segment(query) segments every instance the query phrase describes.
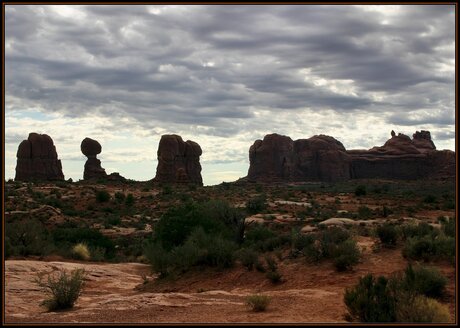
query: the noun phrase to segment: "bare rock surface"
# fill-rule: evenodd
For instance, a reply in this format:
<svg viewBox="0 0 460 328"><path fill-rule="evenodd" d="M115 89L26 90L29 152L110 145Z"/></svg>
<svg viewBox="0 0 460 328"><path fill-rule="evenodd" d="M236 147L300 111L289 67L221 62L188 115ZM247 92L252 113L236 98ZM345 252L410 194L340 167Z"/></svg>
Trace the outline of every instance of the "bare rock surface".
<svg viewBox="0 0 460 328"><path fill-rule="evenodd" d="M17 162L15 180L18 181L31 181L64 180L64 175L62 171L62 166L61 162L58 158L56 148L51 137L45 134L30 133L27 140L23 140L18 147L17 156Z"/></svg>

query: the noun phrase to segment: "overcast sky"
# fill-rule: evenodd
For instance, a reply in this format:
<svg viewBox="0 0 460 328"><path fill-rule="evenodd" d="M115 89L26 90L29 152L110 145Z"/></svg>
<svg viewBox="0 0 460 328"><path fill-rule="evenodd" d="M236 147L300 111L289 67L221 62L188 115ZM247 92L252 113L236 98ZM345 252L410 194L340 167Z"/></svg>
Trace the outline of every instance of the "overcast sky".
<svg viewBox="0 0 460 328"><path fill-rule="evenodd" d="M101 162L107 173L116 172L134 180L147 180L155 177L157 162L156 153L161 135L174 133L199 143L204 151L201 159L204 185L212 185L246 176L249 165L248 150L252 143L270 133L285 134L293 139L308 138L317 134L331 135L343 143L347 149L368 148L382 145L389 138L391 129L411 136L417 130L429 130L438 149L455 149L455 5L449 5L186 5L31 5L5 5L5 72L6 90L5 106L6 179L14 178L17 146L30 132L45 133L52 137L63 165L65 178L82 179L86 157L80 152L80 143L86 136L98 140L102 145Z"/></svg>

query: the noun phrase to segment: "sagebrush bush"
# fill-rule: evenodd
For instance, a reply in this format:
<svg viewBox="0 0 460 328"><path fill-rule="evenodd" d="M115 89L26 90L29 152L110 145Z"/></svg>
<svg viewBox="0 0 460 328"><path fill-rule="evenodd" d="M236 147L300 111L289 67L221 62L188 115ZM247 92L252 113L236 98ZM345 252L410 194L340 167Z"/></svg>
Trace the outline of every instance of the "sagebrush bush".
<svg viewBox="0 0 460 328"><path fill-rule="evenodd" d="M87 245L83 243L78 243L72 248L72 252L73 256L77 259L84 260L89 260L91 257L90 252Z"/></svg>
<svg viewBox="0 0 460 328"><path fill-rule="evenodd" d="M396 245L398 237L398 232L395 226L390 224L386 224L379 226L376 231L379 238L382 244L386 246L392 246Z"/></svg>
<svg viewBox="0 0 460 328"><path fill-rule="evenodd" d="M96 198L97 202L108 202L110 199L110 195L107 191L103 190L100 190L96 192Z"/></svg>
<svg viewBox="0 0 460 328"><path fill-rule="evenodd" d="M358 196L366 195L367 191L366 190L366 186L364 185L358 185L355 190L355 195Z"/></svg>
<svg viewBox="0 0 460 328"><path fill-rule="evenodd" d="M357 285L351 288L347 288L344 295L344 301L348 309L350 315L352 319L363 322L393 322L396 320L395 307L395 300L389 292L388 279L382 276L375 279L372 274L368 274L360 279Z"/></svg>
<svg viewBox="0 0 460 328"><path fill-rule="evenodd" d="M243 266L245 267L250 271L252 270L258 261L258 253L252 249L244 248L240 250L239 251L237 255L237 256Z"/></svg>
<svg viewBox="0 0 460 328"><path fill-rule="evenodd" d="M447 279L442 275L438 269L434 267L416 266L409 265L406 269L404 279L403 281L406 289L411 290L424 295L428 297L441 297L445 291L445 287L447 283Z"/></svg>
<svg viewBox="0 0 460 328"><path fill-rule="evenodd" d="M422 237L416 237L408 238L406 241L402 251L403 256L410 259L427 261L444 259L454 261L456 252L455 238L446 236L441 234L436 236L430 235L426 235Z"/></svg>
<svg viewBox="0 0 460 328"><path fill-rule="evenodd" d="M263 211L267 208L266 200L266 196L257 196L257 197L249 199L246 203L246 211L250 214L255 214L259 213Z"/></svg>
<svg viewBox="0 0 460 328"><path fill-rule="evenodd" d="M432 268L418 267L413 268L410 264L405 271L393 273L389 279L380 275L376 280L371 273L359 279L358 285L346 289L344 297L344 301L349 312L348 316L353 320L365 322L447 322L450 318L448 309L433 299L427 297L426 295L441 295L445 285L444 278L440 275L438 271Z"/></svg>
<svg viewBox="0 0 460 328"><path fill-rule="evenodd" d="M337 246L336 250L336 254L334 256L334 264L338 272L339 271L344 271L349 269L355 265L359 262L360 255L360 251L357 245L355 240L351 239L348 239L343 242Z"/></svg>
<svg viewBox="0 0 460 328"><path fill-rule="evenodd" d="M434 299L419 295L417 295L409 302L398 302L398 306L396 312L396 321L400 322L421 323L445 323L450 321L450 314L447 306L443 305Z"/></svg>
<svg viewBox="0 0 460 328"><path fill-rule="evenodd" d="M253 311L258 312L265 311L271 300L269 296L261 295L252 295L247 297L246 302L248 306L250 306Z"/></svg>
<svg viewBox="0 0 460 328"><path fill-rule="evenodd" d="M76 269L68 273L64 269L60 269L57 274L49 275L46 281L43 281L43 275L38 275L36 282L46 293L50 294L51 297L43 301L41 305L46 307L50 311L62 309L72 308L74 304L80 295L81 294L84 281L85 273L84 269Z"/></svg>

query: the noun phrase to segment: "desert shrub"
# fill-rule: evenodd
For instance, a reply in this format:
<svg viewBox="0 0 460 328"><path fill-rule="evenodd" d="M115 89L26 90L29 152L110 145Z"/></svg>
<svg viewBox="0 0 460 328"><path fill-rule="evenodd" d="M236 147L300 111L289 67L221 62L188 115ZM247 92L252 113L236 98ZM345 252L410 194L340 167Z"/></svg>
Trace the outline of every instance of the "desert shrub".
<svg viewBox="0 0 460 328"><path fill-rule="evenodd" d="M160 242L164 248L169 250L176 246L182 245L185 241L196 228L200 227L208 234L218 234L227 239L233 239L238 243L244 233L244 217L235 209L231 207L228 203L220 201L210 201L205 203L188 202L179 206L169 209L161 218L155 227L154 234L154 240Z"/></svg>
<svg viewBox="0 0 460 328"><path fill-rule="evenodd" d="M367 191L366 190L366 186L364 185L358 185L355 190L355 195L358 196L366 195Z"/></svg>
<svg viewBox="0 0 460 328"><path fill-rule="evenodd" d="M449 312L445 307L434 300L427 297L426 294L440 296L445 285L444 279L436 269L418 266L414 268L410 264L405 271L395 273L388 279L382 276L375 279L371 273L359 279L358 285L346 289L344 297L344 301L349 312L349 316L352 320L356 320L364 322L445 322L449 320Z"/></svg>
<svg viewBox="0 0 460 328"><path fill-rule="evenodd" d="M190 235L187 239L184 244L168 249L164 248L160 242L152 243L148 244L145 248L144 254L151 264L154 271L160 273L161 277L174 273L183 273L196 266L208 266L222 268L231 267L234 262L237 245L233 242L218 235L206 233L201 227L197 227Z"/></svg>
<svg viewBox="0 0 460 328"><path fill-rule="evenodd" d="M259 213L263 211L267 208L266 200L266 196L258 196L248 200L246 203L246 211L250 214L255 214Z"/></svg>
<svg viewBox="0 0 460 328"><path fill-rule="evenodd" d="M435 203L437 200L435 196L430 194L431 195L427 195L423 200L424 203Z"/></svg>
<svg viewBox="0 0 460 328"><path fill-rule="evenodd" d="M252 295L247 297L246 302L247 304L253 311L258 312L265 311L270 302L270 297L263 295Z"/></svg>
<svg viewBox="0 0 460 328"><path fill-rule="evenodd" d="M101 203L106 202L108 202L110 199L110 195L107 191L103 190L100 190L96 192L96 201Z"/></svg>
<svg viewBox="0 0 460 328"><path fill-rule="evenodd" d="M174 264L174 256L171 251L166 250L162 247L161 243L157 242L158 243L151 243L147 244L144 250L144 254L148 260L152 267L153 271L160 274L160 278L168 276L171 272L173 268Z"/></svg>
<svg viewBox="0 0 460 328"><path fill-rule="evenodd" d="M115 196L115 200L119 203L125 202L124 201L126 197L124 193L120 192L116 192L114 196Z"/></svg>
<svg viewBox="0 0 460 328"><path fill-rule="evenodd" d="M369 207L365 206L360 206L358 209L358 218L361 219L365 219L363 220L370 218L372 215L372 211Z"/></svg>
<svg viewBox="0 0 460 328"><path fill-rule="evenodd" d="M359 261L360 256L360 252L355 240L351 239L348 239L343 242L339 244L336 250L336 254L334 257L334 264L338 272L339 271L344 271L349 269L353 266L357 264Z"/></svg>
<svg viewBox="0 0 460 328"><path fill-rule="evenodd" d="M447 283L447 279L434 267L416 266L416 267L410 265L406 268L403 280L404 288L424 295L428 297L441 297L445 291L445 287Z"/></svg>
<svg viewBox="0 0 460 328"><path fill-rule="evenodd" d="M65 270L59 270L57 275L49 275L46 281L43 280L43 275L38 275L36 282L46 293L50 294L51 297L43 301L41 305L46 307L50 311L62 309L72 308L81 293L84 281L85 272L82 268L71 271L69 275Z"/></svg>
<svg viewBox="0 0 460 328"><path fill-rule="evenodd" d="M401 225L400 230L401 228L401 234L403 238L403 239L407 239L411 237L422 237L428 235L436 234L436 232L432 226L425 222L420 222L420 223L416 225L411 223Z"/></svg>
<svg viewBox="0 0 460 328"><path fill-rule="evenodd" d="M442 235L436 236L431 236L427 235L422 237L414 237L407 239L402 252L404 257L411 259L418 260L422 260L426 261L433 260L446 259L451 261L455 259L456 250L455 243L455 238Z"/></svg>
<svg viewBox="0 0 460 328"><path fill-rule="evenodd" d="M84 260L89 260L91 257L90 252L88 249L87 245L83 243L78 243L72 248L72 252L73 256L77 259Z"/></svg>
<svg viewBox="0 0 460 328"><path fill-rule="evenodd" d="M279 283L281 281L282 275L277 271L267 271L266 273L266 277L274 284Z"/></svg>
<svg viewBox="0 0 460 328"><path fill-rule="evenodd" d="M385 224L380 226L378 226L376 231L379 238L382 244L386 246L392 246L396 245L397 240L398 236L398 232L395 226L390 224Z"/></svg>
<svg viewBox="0 0 460 328"><path fill-rule="evenodd" d="M105 254L107 259L113 258L115 254L115 245L113 241L109 238L105 236L99 231L94 229L86 228L57 228L52 231L52 235L55 245L60 249L69 249L75 244L80 243L84 243L90 248L99 247L105 249Z"/></svg>
<svg viewBox="0 0 460 328"><path fill-rule="evenodd" d="M448 219L441 223L442 224L442 228L445 234L450 237L455 237L456 235L456 222L455 218L448 218Z"/></svg>
<svg viewBox="0 0 460 328"><path fill-rule="evenodd" d="M135 200L133 194L129 193L131 194L128 194L125 201L125 205L128 206L132 206L134 204Z"/></svg>
<svg viewBox="0 0 460 328"><path fill-rule="evenodd" d="M403 249L403 256L410 259L414 259L418 260L422 259L428 261L435 251L434 250L433 239L428 236L422 237L414 237L407 239Z"/></svg>
<svg viewBox="0 0 460 328"><path fill-rule="evenodd" d="M450 260L451 262L455 263L456 250L455 239L454 237L444 236L446 235L442 235L435 237L433 241L434 249L434 254L433 259L439 258L442 259Z"/></svg>
<svg viewBox="0 0 460 328"><path fill-rule="evenodd" d="M48 255L54 248L53 242L44 224L37 219L28 219L27 221L23 220L19 220L11 222L5 222L5 237L8 238L10 247L9 252L10 255L19 255L23 256L34 255Z"/></svg>
<svg viewBox="0 0 460 328"><path fill-rule="evenodd" d="M258 261L258 253L255 251L251 249L247 248L242 248L244 249L239 250L237 256L243 266L245 267L250 271L252 270Z"/></svg>
<svg viewBox="0 0 460 328"><path fill-rule="evenodd" d="M298 231L293 230L291 234L291 245L292 249L296 252L300 252L301 251L306 247L310 245L314 242L315 238L314 235L310 234L303 234Z"/></svg>
<svg viewBox="0 0 460 328"><path fill-rule="evenodd" d="M354 320L365 322L392 322L396 321L396 315L395 310L396 306L394 297L390 294L388 281L385 277L381 276L376 279L372 274L368 274L360 279L357 285L351 288L347 288L344 295L344 301L349 312L350 317Z"/></svg>
<svg viewBox="0 0 460 328"><path fill-rule="evenodd" d="M434 299L429 298L421 295L417 295L409 302L398 302L398 306L396 310L396 321L401 322L407 322L414 323L418 322L425 323L444 323L450 321L450 316L448 308L440 303Z"/></svg>

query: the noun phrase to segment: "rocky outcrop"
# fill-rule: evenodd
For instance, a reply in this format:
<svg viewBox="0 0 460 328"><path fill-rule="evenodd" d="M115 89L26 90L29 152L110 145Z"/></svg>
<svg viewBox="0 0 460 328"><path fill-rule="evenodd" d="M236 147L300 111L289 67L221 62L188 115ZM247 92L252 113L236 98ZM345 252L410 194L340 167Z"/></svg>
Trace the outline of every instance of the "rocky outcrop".
<svg viewBox="0 0 460 328"><path fill-rule="evenodd" d="M93 139L87 137L82 141L81 146L81 150L84 155L88 158L85 164L84 171L84 180L92 179L107 178L106 170L101 167L101 160L97 159L97 155L101 153L102 148L99 142Z"/></svg>
<svg viewBox="0 0 460 328"><path fill-rule="evenodd" d="M437 151L435 146L431 138L430 131L423 131L414 133L412 139L408 136L403 134L393 135L382 147L374 147L368 150L351 150L347 152L352 157L352 178L409 179L451 177L455 177L455 153L450 151Z"/></svg>
<svg viewBox="0 0 460 328"><path fill-rule="evenodd" d="M201 185L203 184L201 174L201 166L198 158L202 155L202 150L198 143L188 140L184 142L180 135L163 135L160 140L159 147L157 152L158 160L156 175L153 181L171 183L193 183Z"/></svg>
<svg viewBox="0 0 460 328"><path fill-rule="evenodd" d="M437 152L429 131L422 131L414 133L412 140L409 136L391 131L391 137L382 147L374 147L368 150L346 150L342 143L332 137L324 135L315 136L308 139L301 139L294 141L289 137L276 134L266 135L263 140L258 140L251 146L249 151L250 167L248 173L247 180L252 181L270 182L283 181L334 181L369 178L394 179L447 178L455 176L455 153L447 150Z"/></svg>
<svg viewBox="0 0 460 328"><path fill-rule="evenodd" d="M350 159L343 145L338 141L330 136L322 135L312 137L308 139L301 139L294 141L289 137L277 134L271 134L265 136L263 140L258 140L251 146L249 151L250 165L248 176L248 181L304 181L309 180L336 181L350 178Z"/></svg>
<svg viewBox="0 0 460 328"><path fill-rule="evenodd" d="M17 156L17 162L15 180L18 181L35 181L58 180L64 180L64 175L62 171L62 165L58 157L54 143L51 137L45 134L30 133L27 140L23 140L18 147Z"/></svg>

